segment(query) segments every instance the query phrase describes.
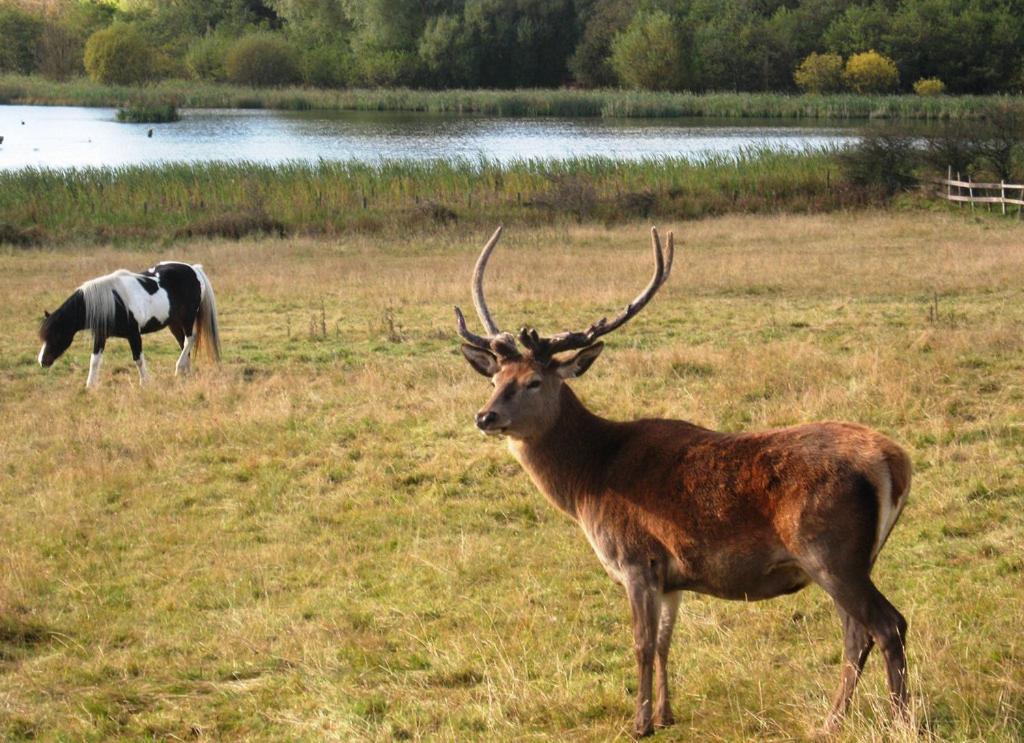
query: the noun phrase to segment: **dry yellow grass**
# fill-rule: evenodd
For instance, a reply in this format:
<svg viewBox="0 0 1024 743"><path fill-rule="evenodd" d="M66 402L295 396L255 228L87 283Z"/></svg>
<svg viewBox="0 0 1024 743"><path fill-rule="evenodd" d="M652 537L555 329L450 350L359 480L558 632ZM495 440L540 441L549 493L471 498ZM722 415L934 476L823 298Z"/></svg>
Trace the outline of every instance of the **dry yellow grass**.
<svg viewBox="0 0 1024 743"><path fill-rule="evenodd" d="M453 230L401 240L356 236L335 241L194 242L166 251L96 249L0 252L0 580L0 737L55 739L448 739L606 740L628 734L634 678L627 605L574 527L546 505L500 444L473 433L472 416L488 389L456 353L450 305L468 305L468 275L482 236ZM885 431L911 450L917 469L910 504L878 563L877 581L911 621L909 656L917 716L933 740L1015 741L1024 735L1024 646L1020 640L1024 512L1024 229L1011 222L915 213L721 219L677 226L683 245L672 280L648 309L612 339L610 350L576 388L594 409L609 416L670 415L732 430L827 418L855 419ZM673 652L677 726L657 736L665 740L800 740L821 720L838 673L839 629L826 596L811 589L770 603L743 604L696 597L685 600ZM176 350L169 333L145 339L153 383L140 390L125 343L111 342L99 391L84 392L88 350L83 339L47 374L35 366L35 323L80 281L120 266L137 268L171 257L204 263L218 292L227 361L182 383L170 377ZM649 272L645 224L510 231L493 261L489 296L499 324L534 322L551 331L584 324L633 296ZM843 741L916 740L915 733L890 729L880 662L871 659Z"/></svg>

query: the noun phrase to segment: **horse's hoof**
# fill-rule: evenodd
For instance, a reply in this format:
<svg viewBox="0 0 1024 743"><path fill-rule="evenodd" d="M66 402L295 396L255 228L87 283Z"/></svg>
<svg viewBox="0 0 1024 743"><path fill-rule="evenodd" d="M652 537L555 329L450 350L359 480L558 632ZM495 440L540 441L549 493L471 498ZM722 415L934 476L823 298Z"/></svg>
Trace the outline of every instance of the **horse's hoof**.
<svg viewBox="0 0 1024 743"><path fill-rule="evenodd" d="M654 721L655 728L664 728L669 727L675 724L675 719L673 714L669 713L668 714L657 716Z"/></svg>

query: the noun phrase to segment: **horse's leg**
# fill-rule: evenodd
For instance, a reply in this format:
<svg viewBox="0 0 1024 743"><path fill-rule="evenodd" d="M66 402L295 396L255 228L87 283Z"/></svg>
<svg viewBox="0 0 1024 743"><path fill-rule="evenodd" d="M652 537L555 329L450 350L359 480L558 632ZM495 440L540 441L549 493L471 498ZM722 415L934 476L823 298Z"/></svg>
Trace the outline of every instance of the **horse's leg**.
<svg viewBox="0 0 1024 743"><path fill-rule="evenodd" d="M184 323L180 331L183 338L181 342L182 350L176 365L176 375L182 375L187 374L190 370L190 358L192 349L194 345L194 318L191 318L188 322ZM175 333L176 337L179 334Z"/></svg>
<svg viewBox="0 0 1024 743"><path fill-rule="evenodd" d="M184 348L185 334L181 327L177 324L172 322L168 326L178 344L180 349Z"/></svg>
<svg viewBox="0 0 1024 743"><path fill-rule="evenodd" d="M106 337L101 334L94 334L93 343L93 349L90 362L89 372L86 383L86 388L94 388L98 383L103 350L105 347Z"/></svg>
<svg viewBox="0 0 1024 743"><path fill-rule="evenodd" d="M129 343L133 359L137 366L140 380L140 384L147 383L149 376L146 367L144 356L143 357L141 334L137 326L129 327L127 334L127 339Z"/></svg>

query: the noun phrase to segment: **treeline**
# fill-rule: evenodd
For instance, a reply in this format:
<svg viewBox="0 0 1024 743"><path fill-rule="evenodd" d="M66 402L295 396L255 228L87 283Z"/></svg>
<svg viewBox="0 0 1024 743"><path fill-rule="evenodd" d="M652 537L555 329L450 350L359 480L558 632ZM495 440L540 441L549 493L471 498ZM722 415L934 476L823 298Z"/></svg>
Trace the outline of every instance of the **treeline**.
<svg viewBox="0 0 1024 743"><path fill-rule="evenodd" d="M85 73L102 82L129 84L167 78L190 78L262 86L301 84L329 88L368 86L433 88L628 87L659 90L816 91L848 89L860 92L900 91L970 93L1017 92L1024 86L1024 0L122 0L121 4L89 0L0 0L0 72L38 73L57 80Z"/></svg>

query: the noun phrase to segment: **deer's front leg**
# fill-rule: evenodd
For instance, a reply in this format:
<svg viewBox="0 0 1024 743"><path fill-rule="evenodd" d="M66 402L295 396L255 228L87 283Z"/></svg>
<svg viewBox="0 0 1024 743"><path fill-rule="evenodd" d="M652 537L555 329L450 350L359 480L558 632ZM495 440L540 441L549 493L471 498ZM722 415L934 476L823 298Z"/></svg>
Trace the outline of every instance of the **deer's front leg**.
<svg viewBox="0 0 1024 743"><path fill-rule="evenodd" d="M660 603L660 616L657 635L655 667L656 701L654 715L654 722L657 727L666 727L675 723L669 699L669 694L667 668L668 658L672 635L681 598L681 591L674 591L662 595Z"/></svg>
<svg viewBox="0 0 1024 743"><path fill-rule="evenodd" d="M658 634L659 618L661 606L661 593L652 576L646 570L635 570L627 575L626 588L631 607L635 651L638 669L638 684L636 704L635 730L636 736L643 737L653 733L653 697L652 693L654 662Z"/></svg>

